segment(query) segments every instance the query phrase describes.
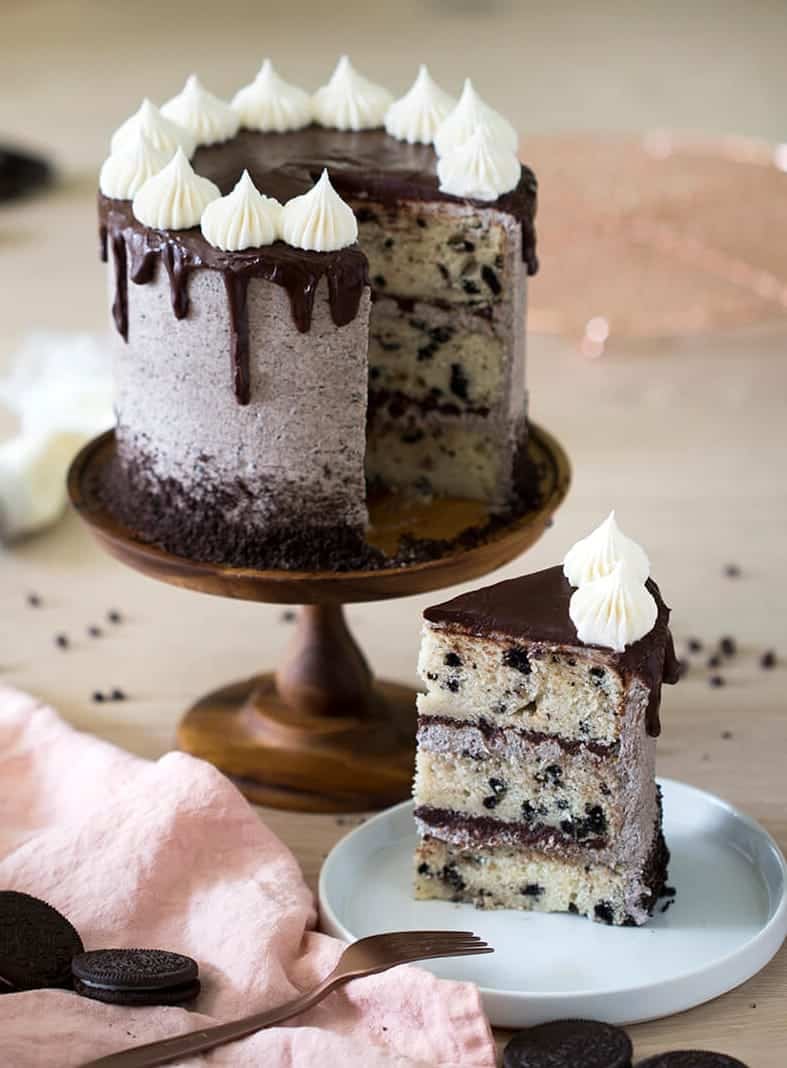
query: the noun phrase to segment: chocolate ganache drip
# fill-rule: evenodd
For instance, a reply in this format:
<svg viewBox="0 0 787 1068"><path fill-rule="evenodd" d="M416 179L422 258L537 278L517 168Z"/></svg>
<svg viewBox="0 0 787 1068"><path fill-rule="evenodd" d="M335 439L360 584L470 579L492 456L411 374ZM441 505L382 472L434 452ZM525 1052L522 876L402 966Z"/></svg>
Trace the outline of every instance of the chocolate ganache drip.
<svg viewBox="0 0 787 1068"><path fill-rule="evenodd" d="M226 253L211 246L197 228L181 231L160 231L143 226L133 215L130 202L99 197L102 241L112 247L115 266L115 296L112 307L114 320L120 334L128 340L128 280L141 286L154 280L160 261L167 272L173 313L177 319L183 319L189 311L188 281L192 271L203 267L223 274L230 315L230 344L235 394L239 404L248 404L250 400L250 363L247 294L250 278L260 278L281 286L288 292L294 322L299 331L304 333L310 330L316 290L323 277L327 280L329 304L333 321L340 328L356 318L364 289L368 284L368 264L365 256L356 245L334 252L318 253L291 248L282 242L241 252Z"/></svg>
<svg viewBox="0 0 787 1068"><path fill-rule="evenodd" d="M198 228L180 231L161 231L147 228L132 215L131 202L99 196L102 255L106 260L107 242L112 249L116 284L112 313L119 332L128 340L127 280L142 286L153 280L161 260L168 274L173 312L177 319L185 318L189 309L188 280L193 269L208 268L223 274L230 314L231 348L235 394L240 405L249 403L251 390L247 297L250 278L264 279L287 289L295 327L304 334L310 329L316 291L322 278L326 278L332 319L339 328L356 318L364 288L369 285L367 259L358 246L320 253L291 248L279 240L272 245L228 254L208 244ZM531 275L538 269L534 223L538 185L532 171L523 165L519 186L492 203L468 200L440 192L436 169L436 156L432 145L410 145L392 138L384 130L340 131L314 126L282 134L243 130L231 141L198 149L192 161L194 170L228 194L246 168L259 189L283 202L309 191L327 166L334 187L345 199L374 201L395 207L401 201L441 201L472 204L510 214L519 221L522 233L522 255Z"/></svg>

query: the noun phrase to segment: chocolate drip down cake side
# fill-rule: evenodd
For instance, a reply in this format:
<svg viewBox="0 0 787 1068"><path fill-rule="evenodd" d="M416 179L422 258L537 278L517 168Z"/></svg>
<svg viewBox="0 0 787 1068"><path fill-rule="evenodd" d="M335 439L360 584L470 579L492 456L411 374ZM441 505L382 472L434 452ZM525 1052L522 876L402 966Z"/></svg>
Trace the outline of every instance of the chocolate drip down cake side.
<svg viewBox="0 0 787 1068"><path fill-rule="evenodd" d="M661 805L654 770L662 682L676 683L679 670L668 625L669 611L650 575L644 551L620 532L612 514L594 533L574 547L560 566L468 593L426 611L419 669L428 690L419 697L418 749L414 792L420 841L416 858L416 895L500 907L583 914L611 925L644 924L665 887L669 856L661 828Z"/></svg>
<svg viewBox="0 0 787 1068"><path fill-rule="evenodd" d="M423 67L411 89L400 100L356 72L344 56L328 82L313 95L284 82L266 61L254 82L225 104L191 76L182 92L159 110L147 100L116 132L101 174L99 208L102 251L108 262L110 300L116 329L117 457L103 491L110 509L144 538L191 558L248 566L345 569L386 563L366 541L368 489L483 501L493 517L521 512L532 487L526 487L525 299L527 274L535 272L535 178L516 156L517 136L508 122L482 101L468 80L458 101L439 89Z"/></svg>

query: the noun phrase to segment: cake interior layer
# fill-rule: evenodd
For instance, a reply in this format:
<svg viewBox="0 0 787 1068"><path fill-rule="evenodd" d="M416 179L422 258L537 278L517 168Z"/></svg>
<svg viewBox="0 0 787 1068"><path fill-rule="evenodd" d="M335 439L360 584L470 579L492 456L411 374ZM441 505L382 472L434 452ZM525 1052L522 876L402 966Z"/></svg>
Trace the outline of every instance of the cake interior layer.
<svg viewBox="0 0 787 1068"><path fill-rule="evenodd" d="M467 419L408 411L400 420L378 417L370 423L366 451L366 473L370 483L378 482L400 491L423 495L434 495L482 500L501 506L508 502L511 491L516 446L512 435L500 433L495 425L478 418Z"/></svg>
<svg viewBox="0 0 787 1068"><path fill-rule="evenodd" d="M503 848L482 848L464 850L430 837L421 839L416 851L415 897L419 899L436 899L470 903L482 908L510 908L548 912L567 912L584 915L608 924L639 925L646 921L658 897L664 892L669 856L661 831L657 829L650 852L644 865L617 868L598 863L547 856L536 850Z"/></svg>
<svg viewBox="0 0 787 1068"><path fill-rule="evenodd" d="M436 752L426 748L420 739L414 790L420 816L424 808L487 821L491 818L502 826L511 825L525 837L551 835L558 846L580 844L586 847L601 848L620 831L624 818L619 772L614 761L605 761L588 753L573 754L555 753L555 747L547 743L530 748L528 760L522 751L480 758L451 752Z"/></svg>
<svg viewBox="0 0 787 1068"><path fill-rule="evenodd" d="M372 400L377 396L386 399L388 414L395 414L394 404L401 408L407 403L448 414L487 413L501 402L507 378L506 367L507 354L505 341L497 332L493 323L466 310L448 309L422 303L408 304L380 297L372 305L369 348L369 387Z"/></svg>
<svg viewBox="0 0 787 1068"><path fill-rule="evenodd" d="M480 306L510 300L510 286L524 283L525 269L521 256L521 227L513 217L503 212L461 204L400 201L390 206L361 198L350 200L359 224L359 243L368 258L370 278L375 291L424 301L439 300L455 305Z"/></svg>
<svg viewBox="0 0 787 1068"><path fill-rule="evenodd" d="M611 667L603 652L588 647L566 648L545 643L521 641L494 635L477 636L450 625L428 624L424 627L418 670L428 689L418 699L419 715L427 717L445 717L476 722L481 716L491 724L578 741L612 744L619 740L625 719L647 704L648 690L637 678L626 680Z"/></svg>

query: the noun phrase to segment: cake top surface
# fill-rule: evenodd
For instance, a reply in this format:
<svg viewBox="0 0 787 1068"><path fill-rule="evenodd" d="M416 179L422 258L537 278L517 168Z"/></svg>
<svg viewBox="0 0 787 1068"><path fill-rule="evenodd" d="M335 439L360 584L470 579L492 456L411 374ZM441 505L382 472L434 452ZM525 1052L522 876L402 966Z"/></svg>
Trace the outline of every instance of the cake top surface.
<svg viewBox="0 0 787 1068"><path fill-rule="evenodd" d="M574 648L592 648L622 671L636 675L653 686L662 680L669 683L677 682L677 667L668 627L669 611L652 579L647 580L647 588L656 601L658 612L655 624L649 633L619 653L607 648L581 643L569 614L569 605L574 589L565 577L561 565L501 582L459 596L425 611L424 618L430 623L451 625L478 635L494 634L513 639Z"/></svg>

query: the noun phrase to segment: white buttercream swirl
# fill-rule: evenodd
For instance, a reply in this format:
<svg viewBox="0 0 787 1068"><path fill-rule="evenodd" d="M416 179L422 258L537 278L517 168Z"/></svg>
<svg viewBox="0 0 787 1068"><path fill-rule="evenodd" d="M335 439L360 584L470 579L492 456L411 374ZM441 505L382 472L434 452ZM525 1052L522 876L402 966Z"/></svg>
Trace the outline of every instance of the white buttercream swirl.
<svg viewBox="0 0 787 1068"><path fill-rule="evenodd" d="M283 132L301 129L312 121L312 99L309 93L287 82L278 75L270 60L266 57L255 79L251 84L240 89L233 98L231 106L238 115L242 126L251 130Z"/></svg>
<svg viewBox="0 0 787 1068"><path fill-rule="evenodd" d="M145 225L157 229L187 229L198 225L207 205L221 196L220 190L214 183L196 174L183 151L180 147L168 165L157 174L147 180L133 198L132 209L136 218Z"/></svg>
<svg viewBox="0 0 787 1068"><path fill-rule="evenodd" d="M276 200L263 195L256 188L247 170L246 169L230 194L209 203L202 214L201 227L205 239L213 246L225 251L237 251L271 244L281 236L282 205Z"/></svg>
<svg viewBox="0 0 787 1068"><path fill-rule="evenodd" d="M480 98L469 78L465 80L463 91L458 102L439 127L434 139L435 150L439 156L448 154L468 140L478 127L483 125L488 127L495 140L501 147L517 153L519 139L516 130L506 119Z"/></svg>
<svg viewBox="0 0 787 1068"><path fill-rule="evenodd" d="M240 119L230 105L203 87L196 75L192 73L187 79L182 91L162 106L161 113L167 118L188 130L193 136L197 145L209 145L226 141L235 136L240 124Z"/></svg>
<svg viewBox="0 0 787 1068"><path fill-rule="evenodd" d="M348 57L344 54L339 60L329 82L315 92L312 101L314 119L321 125L335 129L357 131L383 126L387 111L393 102L393 96L389 91L365 78L353 68Z"/></svg>
<svg viewBox="0 0 787 1068"><path fill-rule="evenodd" d="M488 201L496 200L499 196L516 188L521 176L521 164L515 153L497 143L488 126L481 125L464 143L438 159L437 170L441 191L453 195Z"/></svg>
<svg viewBox="0 0 787 1068"><path fill-rule="evenodd" d="M436 84L430 75L426 66L422 64L412 87L405 95L390 105L385 117L385 127L388 134L399 140L412 144L431 144L440 125L455 106L457 101Z"/></svg>
<svg viewBox="0 0 787 1068"><path fill-rule="evenodd" d="M643 548L620 530L613 511L591 534L577 542L567 553L563 562L563 572L571 585L577 587L610 574L619 561L625 561L630 575L638 581L644 583L650 575L650 562Z"/></svg>
<svg viewBox="0 0 787 1068"><path fill-rule="evenodd" d="M105 160L100 172L99 187L102 194L108 197L119 199L131 199L148 179L161 171L170 159L169 155L154 148L144 133L139 133L135 141L114 152Z"/></svg>
<svg viewBox="0 0 787 1068"><path fill-rule="evenodd" d="M189 130L164 116L149 99L145 98L138 110L118 127L111 139L111 152L115 153L135 143L139 134L143 133L154 149L166 154L170 158L180 146L189 158L194 152L196 145L194 138Z"/></svg>
<svg viewBox="0 0 787 1068"><path fill-rule="evenodd" d="M358 230L357 221L351 208L337 194L330 181L327 169L324 169L319 180L309 192L290 200L284 205L282 219L282 236L284 241L293 247L321 252L338 250L354 243L357 239Z"/></svg>
<svg viewBox="0 0 787 1068"><path fill-rule="evenodd" d="M569 615L576 628L579 640L586 644L602 646L620 652L649 633L655 624L658 614L658 608L654 597L639 578L633 575L626 560L620 560L610 573L581 586L573 593L569 603Z"/></svg>

